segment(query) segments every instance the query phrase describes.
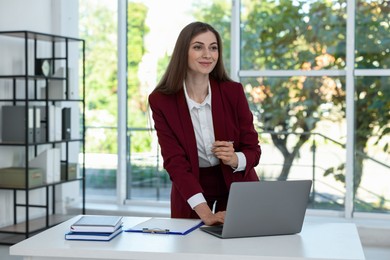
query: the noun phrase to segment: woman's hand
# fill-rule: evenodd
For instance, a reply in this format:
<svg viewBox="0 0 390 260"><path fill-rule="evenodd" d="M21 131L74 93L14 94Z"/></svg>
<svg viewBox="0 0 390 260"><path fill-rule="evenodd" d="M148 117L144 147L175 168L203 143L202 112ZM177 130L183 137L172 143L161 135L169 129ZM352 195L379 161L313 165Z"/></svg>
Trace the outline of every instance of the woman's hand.
<svg viewBox="0 0 390 260"><path fill-rule="evenodd" d="M221 160L226 165L228 165L234 168L237 168L238 164L238 158L235 152L232 141L214 141L213 145L211 150L216 157Z"/></svg>
<svg viewBox="0 0 390 260"><path fill-rule="evenodd" d="M194 208L194 209L198 215L204 223L206 225L210 226L214 225L223 224L224 222L225 215L225 211L221 211L216 213L213 213L207 204L208 203L202 203L198 205Z"/></svg>

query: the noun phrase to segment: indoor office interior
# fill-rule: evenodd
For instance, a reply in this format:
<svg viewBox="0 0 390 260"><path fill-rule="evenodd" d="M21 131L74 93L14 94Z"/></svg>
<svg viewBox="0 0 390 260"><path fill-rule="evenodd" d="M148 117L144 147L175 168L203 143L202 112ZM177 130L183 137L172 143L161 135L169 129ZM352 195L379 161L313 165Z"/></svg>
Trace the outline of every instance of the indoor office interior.
<svg viewBox="0 0 390 260"><path fill-rule="evenodd" d="M309 179L313 181L306 218L315 221L350 222L356 224L367 260L390 259L390 2L383 0L299 0L293 1L257 0L168 0L162 1L138 0L0 0L0 169L24 168L42 153L46 154L46 167L49 156L56 156L57 175L50 180L43 173L40 185L30 188L9 186L2 175L0 179L0 259L22 259L8 254L9 246L69 218L81 214L162 217L170 217L169 204L171 183L163 164L147 101L148 96L157 84L169 62L176 39L181 29L190 22L203 21L212 25L221 35L224 61L231 78L242 83L252 112L262 151L261 159L256 171L262 181ZM30 119L33 123L32 137L23 132L21 142L9 141L6 132L15 137L15 128L7 128L10 121L22 122L21 129L30 129ZM19 121L14 117L15 106L22 108ZM45 58L49 61L49 71L43 66ZM59 93L50 92L50 87L58 89ZM69 134L64 136L64 124ZM51 110L57 117L50 118Z"/></svg>

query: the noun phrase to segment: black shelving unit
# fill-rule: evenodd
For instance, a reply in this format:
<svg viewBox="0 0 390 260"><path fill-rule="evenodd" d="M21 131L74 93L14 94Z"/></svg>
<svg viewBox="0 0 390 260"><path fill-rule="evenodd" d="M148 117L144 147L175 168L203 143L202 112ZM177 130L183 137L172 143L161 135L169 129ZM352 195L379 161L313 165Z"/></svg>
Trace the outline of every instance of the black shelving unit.
<svg viewBox="0 0 390 260"><path fill-rule="evenodd" d="M11 52L9 59L16 64L23 64L13 70L25 72L20 73L0 75L0 106L20 106L24 108L24 137L22 141L0 141L0 149L6 149L10 147L24 150L24 187L12 187L0 186L1 190L11 190L13 199L13 209L3 209L7 211L13 211L13 225L0 228L0 244L14 244L39 232L70 218L71 216L56 213L56 187L70 182L80 182L82 199L81 214L85 214L85 77L85 41L81 39L30 31L1 31L0 36L0 41L8 43L0 46L12 46L12 50L19 47L23 55L19 55L14 61ZM61 152L60 163L64 170L65 177L59 181L31 187L29 180L29 160L37 156L42 147L59 148ZM51 128L54 122L50 122L49 106L66 106L67 104L73 108L77 105L80 125L79 135L75 138L64 137L53 139ZM70 179L69 172L70 165L69 156L75 146L81 149L82 157L81 162L77 161L80 175ZM40 131L46 132L38 138L34 129L33 137L28 135L31 120L38 120L46 127ZM44 189L46 198L45 202L35 203L31 201L30 192L39 189ZM63 93L59 96L50 96L50 82L58 82L63 86ZM69 70L75 68L79 71L73 74L77 77L78 84L78 94L72 95L73 90ZM31 115L29 109L35 106L43 107L45 116L37 119L35 114ZM31 208L42 208L45 212L41 218L31 218L30 213ZM37 68L38 61L48 60L49 70L43 71ZM70 48L77 48L79 54L76 59L70 56ZM60 76L55 73L60 67L64 68ZM7 91L2 94L1 86L8 86ZM20 208L24 209L24 218L20 216ZM25 220L19 222L21 218Z"/></svg>

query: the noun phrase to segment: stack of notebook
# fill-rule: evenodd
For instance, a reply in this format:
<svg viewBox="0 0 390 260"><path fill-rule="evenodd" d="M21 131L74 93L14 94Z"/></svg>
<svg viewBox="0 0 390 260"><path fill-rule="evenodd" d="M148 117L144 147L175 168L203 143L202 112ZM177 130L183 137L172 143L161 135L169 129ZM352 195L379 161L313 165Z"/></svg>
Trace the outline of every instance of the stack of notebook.
<svg viewBox="0 0 390 260"><path fill-rule="evenodd" d="M122 232L122 217L118 216L98 216L86 215L81 217L70 226L70 231L65 234L65 239L70 240L89 240L104 241L108 241L115 237Z"/></svg>

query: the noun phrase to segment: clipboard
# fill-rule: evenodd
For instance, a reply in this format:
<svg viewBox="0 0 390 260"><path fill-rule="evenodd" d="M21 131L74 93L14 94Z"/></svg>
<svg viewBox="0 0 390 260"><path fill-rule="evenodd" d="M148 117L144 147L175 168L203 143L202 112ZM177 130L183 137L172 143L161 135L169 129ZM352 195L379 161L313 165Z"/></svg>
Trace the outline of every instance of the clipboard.
<svg viewBox="0 0 390 260"><path fill-rule="evenodd" d="M152 218L148 220L141 223L130 228L127 228L123 231L128 232L148 233L153 234L168 234L181 235L185 235L205 224L199 219L182 219L160 218Z"/></svg>

